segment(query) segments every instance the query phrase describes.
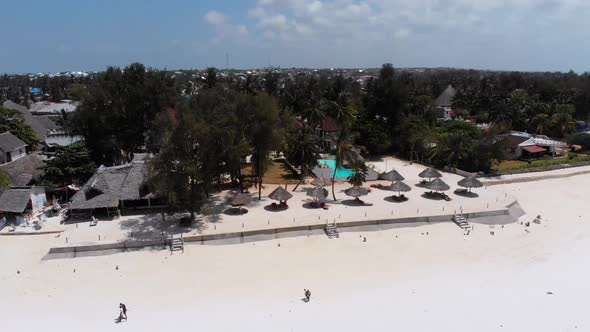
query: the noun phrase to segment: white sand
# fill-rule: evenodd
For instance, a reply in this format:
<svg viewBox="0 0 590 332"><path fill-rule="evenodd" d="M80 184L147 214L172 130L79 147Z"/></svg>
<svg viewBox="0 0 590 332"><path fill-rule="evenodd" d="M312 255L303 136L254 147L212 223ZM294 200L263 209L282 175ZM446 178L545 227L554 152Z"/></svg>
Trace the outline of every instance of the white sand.
<svg viewBox="0 0 590 332"><path fill-rule="evenodd" d="M252 193L254 200L248 207L248 213L243 215L229 215L222 213L231 207L226 200L234 193L226 192L214 195L212 204L203 210L212 212L205 216L197 216L201 223L196 229L185 232L186 235L234 232L269 228L331 223L335 222L339 223L363 220L378 220L421 216L446 215L461 211L465 213L501 209L513 201L514 197L498 186L473 190L479 194L479 198L472 198L455 195L453 191L458 188L457 183L463 177L445 172L443 179L452 188L447 192L453 201L431 200L420 196L428 190L413 185L423 180L417 176L425 167L418 164L409 165L406 161L390 158L385 161L372 163L379 169L390 170L394 167L406 178L405 182L412 187L412 191L404 194L410 199L406 202L395 203L385 199L399 193L374 188L369 195L361 198L372 206L351 206L352 198L345 195L343 191L351 186L347 183L337 183L335 190L338 201L334 202L330 187L326 187L330 194L327 200L329 206L328 210L309 208L310 197L306 196L305 189L312 186L300 186L289 203L289 209L285 211L268 211L265 207L274 202L266 197L278 185L265 185L263 192L263 199L259 202L257 193ZM162 233L180 233L177 220L168 217L169 223L162 224L161 215L153 214L144 216L126 216L119 220L101 220L96 227L90 227L85 223L66 225L64 235L54 241L56 246L83 244L98 242L99 235L101 243L158 236ZM385 185L390 185L389 181L379 181ZM295 187L290 185L289 192Z"/></svg>
<svg viewBox="0 0 590 332"><path fill-rule="evenodd" d="M41 260L49 244L55 241L54 236L0 237L0 309L3 331L168 331L175 327L211 331L490 331L590 331L590 321L586 303L590 295L590 270L586 267L590 252L590 208L587 197L590 174L566 178L497 186L493 189L513 193L529 215L522 220L530 220L539 213L545 219L540 225L532 224L528 234L520 224L494 227L495 235L490 235L488 226L477 225L470 237L465 237L458 227L450 223L370 233L344 233L340 239L329 240L324 236L285 239L273 241L223 246L187 245L184 254L171 255L165 251L145 251L71 259ZM117 306L123 300L129 307L129 321L116 325ZM302 303L303 287L312 289L311 303ZM359 236L367 236L364 244Z"/></svg>

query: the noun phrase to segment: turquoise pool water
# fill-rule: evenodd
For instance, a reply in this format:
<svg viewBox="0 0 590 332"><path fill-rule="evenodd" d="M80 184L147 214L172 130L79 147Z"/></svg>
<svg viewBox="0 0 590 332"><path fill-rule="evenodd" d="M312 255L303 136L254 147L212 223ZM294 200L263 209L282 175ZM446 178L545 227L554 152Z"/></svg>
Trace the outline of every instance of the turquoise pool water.
<svg viewBox="0 0 590 332"><path fill-rule="evenodd" d="M346 178L354 174L354 171L351 170L347 168L341 166L336 169L336 165L336 161L333 159L320 159L319 161L318 159L318 164L322 165L322 164L326 165L331 168L336 170L335 173L336 177L339 177Z"/></svg>

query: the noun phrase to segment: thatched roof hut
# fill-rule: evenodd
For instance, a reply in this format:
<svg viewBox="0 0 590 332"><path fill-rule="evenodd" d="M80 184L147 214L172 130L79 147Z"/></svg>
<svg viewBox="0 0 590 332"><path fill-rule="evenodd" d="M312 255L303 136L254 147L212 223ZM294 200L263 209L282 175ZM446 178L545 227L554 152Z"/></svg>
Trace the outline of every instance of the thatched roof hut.
<svg viewBox="0 0 590 332"><path fill-rule="evenodd" d="M290 200L293 196L293 195L287 191L287 190L280 186L279 186L269 194L268 197L272 199L280 202Z"/></svg>
<svg viewBox="0 0 590 332"><path fill-rule="evenodd" d="M458 183L457 184L462 187L468 188L469 189L474 188L478 188L483 187L483 184L474 176L470 176L458 181Z"/></svg>
<svg viewBox="0 0 590 332"><path fill-rule="evenodd" d="M435 169L433 168L428 168L426 169L420 173L419 172L419 177L423 178L427 178L429 179L434 178L438 178L442 177L442 174Z"/></svg>
<svg viewBox="0 0 590 332"><path fill-rule="evenodd" d="M364 188L358 186L354 186L350 188L346 190L345 189L345 194L352 197L359 198L357 197L368 195L368 190Z"/></svg>
<svg viewBox="0 0 590 332"><path fill-rule="evenodd" d="M383 179L388 180L393 182L398 181L403 181L405 178L398 172L394 169L391 170L383 175Z"/></svg>
<svg viewBox="0 0 590 332"><path fill-rule="evenodd" d="M448 185L443 181L439 178L437 178L429 182L425 185L426 188L435 191L446 191L450 189L450 186Z"/></svg>

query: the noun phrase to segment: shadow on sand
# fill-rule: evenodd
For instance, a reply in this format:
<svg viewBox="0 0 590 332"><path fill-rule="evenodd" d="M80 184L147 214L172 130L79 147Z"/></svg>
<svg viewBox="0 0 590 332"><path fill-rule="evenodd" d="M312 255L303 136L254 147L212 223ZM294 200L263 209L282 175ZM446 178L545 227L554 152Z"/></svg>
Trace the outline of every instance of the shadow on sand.
<svg viewBox="0 0 590 332"><path fill-rule="evenodd" d="M244 208L236 207L232 207L227 209L224 211L224 214L232 216L238 216L243 215L248 213L248 209Z"/></svg>
<svg viewBox="0 0 590 332"><path fill-rule="evenodd" d="M270 205L266 205L265 207L264 205L264 210L268 211L269 212L280 212L288 210L289 207L287 206L282 206L278 205L276 206Z"/></svg>
<svg viewBox="0 0 590 332"><path fill-rule="evenodd" d="M471 198L476 198L480 196L478 194L474 192L470 192L465 190L455 190L454 193L455 194L459 196Z"/></svg>
<svg viewBox="0 0 590 332"><path fill-rule="evenodd" d="M342 200L341 203L342 205L354 207L366 207L373 206L373 204L372 203L368 203L361 200L352 199L348 199L346 200Z"/></svg>
<svg viewBox="0 0 590 332"><path fill-rule="evenodd" d="M405 202L409 200L407 197L401 198L400 198L397 196L388 196L384 198L385 201L393 203L401 203Z"/></svg>

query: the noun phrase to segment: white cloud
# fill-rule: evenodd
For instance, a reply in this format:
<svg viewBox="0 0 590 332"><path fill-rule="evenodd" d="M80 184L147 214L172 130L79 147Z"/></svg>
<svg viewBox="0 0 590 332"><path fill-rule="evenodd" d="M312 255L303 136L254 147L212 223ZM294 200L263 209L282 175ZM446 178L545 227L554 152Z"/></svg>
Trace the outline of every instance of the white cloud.
<svg viewBox="0 0 590 332"><path fill-rule="evenodd" d="M217 11L213 10L207 13L204 17L205 21L210 24L213 25L221 25L226 24L229 20L229 18L223 14Z"/></svg>
<svg viewBox="0 0 590 332"><path fill-rule="evenodd" d="M247 35L260 47L265 46L270 49L284 48L301 50L302 54L335 58L351 56L349 49L354 48L355 52L383 54L422 58L424 54L457 54L461 52L473 53L480 49L482 59L492 57L496 48L499 55L504 56L509 53L503 48L519 46L528 41L533 45L544 45L538 41L548 38L558 39L569 28L589 38L590 0L258 0L247 12L234 19L245 19L246 25L235 25L230 18L214 10L205 15L205 21L215 27L218 36Z"/></svg>
<svg viewBox="0 0 590 332"><path fill-rule="evenodd" d="M212 26L216 33L215 41L219 41L223 39L235 39L243 41L244 38L248 37L249 34L248 29L245 25L237 24L233 24L230 18L222 13L212 10L205 14L203 18L205 22Z"/></svg>

